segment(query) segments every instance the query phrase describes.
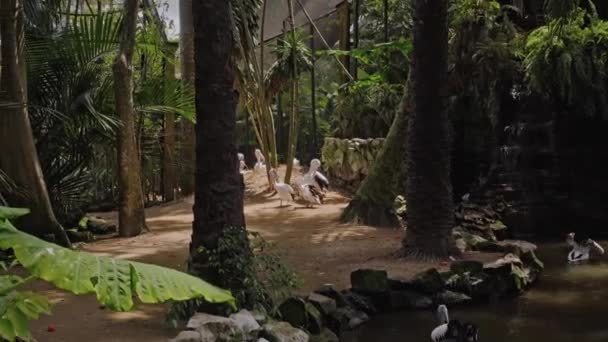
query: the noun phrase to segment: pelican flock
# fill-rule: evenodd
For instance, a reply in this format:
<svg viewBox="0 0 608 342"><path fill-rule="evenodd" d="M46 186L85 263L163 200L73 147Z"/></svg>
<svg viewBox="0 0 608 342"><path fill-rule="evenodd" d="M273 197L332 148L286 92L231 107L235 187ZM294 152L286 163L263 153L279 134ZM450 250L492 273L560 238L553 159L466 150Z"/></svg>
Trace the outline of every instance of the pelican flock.
<svg viewBox="0 0 608 342"><path fill-rule="evenodd" d="M280 207L283 208L283 201L288 202L292 202L294 198L294 191L292 187L288 184L279 181L279 177L277 172L274 168L269 171L275 189L279 195L280 203Z"/></svg>
<svg viewBox="0 0 608 342"><path fill-rule="evenodd" d="M260 149L256 149L255 151L255 155L257 160L256 164L254 166L254 172L257 173L261 173L265 171L266 171L265 157L264 156Z"/></svg>
<svg viewBox="0 0 608 342"><path fill-rule="evenodd" d="M319 192L324 192L329 186L329 181L319 170L321 163L319 159L313 159L310 163L309 171L304 175L304 180L305 184L308 184L316 188Z"/></svg>
<svg viewBox="0 0 608 342"><path fill-rule="evenodd" d="M571 246L572 250L568 254L567 258L568 262L573 263L589 260L591 255L592 248L600 254L604 254L604 250L602 246L593 240L585 236L577 238L575 237L575 233L568 233L566 240L567 244Z"/></svg>
<svg viewBox="0 0 608 342"><path fill-rule="evenodd" d="M311 184L306 184L303 176L298 176L294 182L297 188L297 192L302 199L306 202L306 207L311 207L315 205L321 205L323 202L323 195L315 188Z"/></svg>

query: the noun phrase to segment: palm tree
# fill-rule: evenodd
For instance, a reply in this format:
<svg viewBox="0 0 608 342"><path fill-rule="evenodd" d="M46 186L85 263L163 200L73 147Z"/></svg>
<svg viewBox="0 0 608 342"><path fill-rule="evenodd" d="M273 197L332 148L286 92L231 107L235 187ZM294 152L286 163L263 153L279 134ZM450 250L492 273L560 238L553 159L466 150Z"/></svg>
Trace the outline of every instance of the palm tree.
<svg viewBox="0 0 608 342"><path fill-rule="evenodd" d="M116 109L122 124L118 132L118 172L120 195L119 218L119 235L125 237L135 236L140 234L145 227L144 199L141 178L141 165L136 141L135 118L133 95L133 74L132 61L135 44L135 38L139 0L124 0L125 12L123 22L123 29L119 52L116 57L113 66Z"/></svg>
<svg viewBox="0 0 608 342"><path fill-rule="evenodd" d="M196 116L198 124L196 128L196 177L193 231L190 247L190 272L221 285L222 280L217 269L210 267L204 250L214 250L228 228L245 229L245 221L243 207L244 183L238 167L237 149L235 144L236 110L238 95L235 85L234 41L229 1L221 0L202 0L193 2L195 62ZM237 246L241 252L250 250L247 242L242 246Z"/></svg>
<svg viewBox="0 0 608 342"><path fill-rule="evenodd" d="M451 233L454 213L450 175L450 157L449 122L446 109L447 78L448 36L447 7L448 0L416 1L415 8L413 55L411 72L412 112L408 119L407 174L406 192L408 225L403 245L407 254L416 257L447 257L451 249Z"/></svg>
<svg viewBox="0 0 608 342"><path fill-rule="evenodd" d="M70 242L65 232L55 217L50 201L37 153L28 112L27 101L27 91L24 58L24 23L23 2L19 0L0 1L0 34L2 38L0 56L2 62L0 84L0 144L3 148L0 158L0 170L9 178L25 191L26 196L19 196L7 199L12 206L24 206L30 208L31 213L18 222L23 229L40 236L47 234L53 234L58 243L69 247Z"/></svg>

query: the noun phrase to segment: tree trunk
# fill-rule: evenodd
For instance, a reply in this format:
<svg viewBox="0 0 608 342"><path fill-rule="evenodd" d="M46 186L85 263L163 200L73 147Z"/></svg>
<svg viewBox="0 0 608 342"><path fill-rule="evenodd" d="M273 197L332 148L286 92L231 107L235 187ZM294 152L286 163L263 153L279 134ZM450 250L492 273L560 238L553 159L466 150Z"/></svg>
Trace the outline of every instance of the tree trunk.
<svg viewBox="0 0 608 342"><path fill-rule="evenodd" d="M196 105L197 120L196 131L196 181L192 240L190 246L190 254L189 271L221 286L225 285L218 269L208 262L207 253L202 252L216 249L218 243L228 228L245 229L245 222L243 205L244 187L243 179L238 166L237 149L235 144L236 112L238 93L235 88L235 68L233 52L233 34L229 2L224 0L201 0L193 2L194 26ZM247 256L252 255L247 241L241 246L234 246L235 253L243 253Z"/></svg>
<svg viewBox="0 0 608 342"><path fill-rule="evenodd" d="M447 257L452 250L451 237L451 230L453 226L454 208L450 175L450 149L449 122L446 109L447 91L447 66L448 44L447 0L425 1L417 0L415 6L413 54L411 74L413 110L409 118L407 156L407 187L406 191L408 224L406 237L403 242L406 254L416 257Z"/></svg>
<svg viewBox="0 0 608 342"><path fill-rule="evenodd" d="M299 81L297 70L296 39L296 30L293 4L292 0L287 0L288 5L291 34L293 41L291 68L291 87L290 92L291 110L288 143L286 166L286 170L284 182L288 184L290 183L293 166L293 161L297 148L298 126L299 120L299 109L298 105L299 97L298 93Z"/></svg>
<svg viewBox="0 0 608 342"><path fill-rule="evenodd" d="M194 52L193 35L194 36L192 0L179 0L180 24L180 49L181 79L194 88L195 77ZM189 195L194 192L195 180L195 124L182 118L180 126L180 177L180 185L183 195Z"/></svg>
<svg viewBox="0 0 608 342"><path fill-rule="evenodd" d="M123 237L132 237L140 234L145 226L144 202L141 178L141 166L136 142L135 115L133 100L133 75L132 58L135 42L135 38L139 0L125 0L125 12L123 32L120 45L120 50L113 64L113 69L116 109L122 124L118 132L118 172L120 197L119 218L119 235Z"/></svg>
<svg viewBox="0 0 608 342"><path fill-rule="evenodd" d="M175 189L177 189L177 180L175 154L175 114L171 112L165 112L164 117L163 156L163 196L165 201L171 201L175 200ZM175 90L175 68L174 59L170 57L165 64L165 78L166 82L165 87L166 96L171 97ZM175 47L169 44L168 48L170 56L173 56L175 52Z"/></svg>
<svg viewBox="0 0 608 342"><path fill-rule="evenodd" d="M408 115L411 111L409 107L411 103L409 88L410 83L407 81L406 90L401 105L401 109L395 117L381 150L375 160L369 174L360 186L351 202L341 215L341 221L362 223L366 225L384 227L395 227L399 225L399 221L394 211L394 203L396 196L405 194L406 174L406 160L407 150L406 146Z"/></svg>
<svg viewBox="0 0 608 342"><path fill-rule="evenodd" d="M53 234L57 242L69 248L70 242L65 232L54 215L38 158L31 126L28 114L24 53L24 21L23 4L21 0L2 0L0 4L0 35L2 39L0 54L2 64L0 82L0 145L4 149L0 155L0 169L4 171L8 177L26 192L26 196L12 196L8 194L7 199L10 205L17 207L28 207L32 212L15 223L26 232L41 236L48 234Z"/></svg>

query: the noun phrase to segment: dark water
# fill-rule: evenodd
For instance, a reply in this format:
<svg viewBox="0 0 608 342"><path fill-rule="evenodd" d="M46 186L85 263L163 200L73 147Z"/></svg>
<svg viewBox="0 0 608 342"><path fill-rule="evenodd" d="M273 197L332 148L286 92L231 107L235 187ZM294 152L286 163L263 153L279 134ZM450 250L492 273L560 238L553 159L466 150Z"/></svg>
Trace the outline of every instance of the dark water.
<svg viewBox="0 0 608 342"><path fill-rule="evenodd" d="M546 267L539 281L532 290L517 299L501 301L497 303L450 310L450 318L475 322L479 329L480 342L540 342L548 339L553 342L601 342L608 342L608 262L595 262L591 264L572 266L566 264L567 247L563 244L540 245L538 254ZM378 316L360 329L342 340L348 342L378 342L399 341L430 342L430 333L436 324L434 311L426 311Z"/></svg>

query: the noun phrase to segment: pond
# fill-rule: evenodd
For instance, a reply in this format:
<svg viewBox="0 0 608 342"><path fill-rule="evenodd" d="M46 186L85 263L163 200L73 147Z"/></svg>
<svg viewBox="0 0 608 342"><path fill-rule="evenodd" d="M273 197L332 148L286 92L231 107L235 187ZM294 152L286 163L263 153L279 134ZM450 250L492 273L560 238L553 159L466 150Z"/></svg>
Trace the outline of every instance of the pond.
<svg viewBox="0 0 608 342"><path fill-rule="evenodd" d="M539 342L549 338L553 342L587 341L592 342L608 342L608 325L606 321L608 311L608 262L598 261L589 264L572 266L566 263L567 248L565 244L540 244L537 254L544 263L546 268L540 279L531 290L519 298L483 305L450 309L450 318L473 322L479 327L479 341L484 342ZM423 342L430 341L430 333L436 324L434 310L376 316L371 322L341 339L347 342L373 342L404 341Z"/></svg>

